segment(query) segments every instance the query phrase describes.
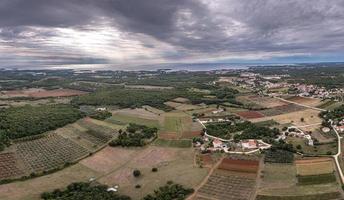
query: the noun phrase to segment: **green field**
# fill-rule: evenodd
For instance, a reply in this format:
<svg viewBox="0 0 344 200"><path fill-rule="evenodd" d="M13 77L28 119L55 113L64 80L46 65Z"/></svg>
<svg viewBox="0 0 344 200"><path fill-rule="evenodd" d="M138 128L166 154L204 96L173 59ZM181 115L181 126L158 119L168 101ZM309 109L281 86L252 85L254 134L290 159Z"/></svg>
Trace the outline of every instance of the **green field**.
<svg viewBox="0 0 344 200"><path fill-rule="evenodd" d="M310 185L321 184L335 182L336 180L336 178L334 174L332 173L328 173L330 174L320 174L314 175L302 176L298 176L298 184L301 185Z"/></svg>
<svg viewBox="0 0 344 200"><path fill-rule="evenodd" d="M113 116L106 120L105 121L112 123L118 124L123 123L125 124L132 123L143 125L150 127L155 127L159 128L160 127L159 122L158 120L147 119L134 116L122 114L113 114Z"/></svg>
<svg viewBox="0 0 344 200"><path fill-rule="evenodd" d="M178 137L181 137L182 133L185 132L191 131L192 121L192 120L191 116L181 112L174 112L170 113L165 113L163 122L164 120L163 126L161 131L163 132L174 133L178 135Z"/></svg>
<svg viewBox="0 0 344 200"><path fill-rule="evenodd" d="M153 145L165 147L169 147L182 148L190 148L192 145L192 141L187 139L175 140L170 140L158 138L153 143Z"/></svg>
<svg viewBox="0 0 344 200"><path fill-rule="evenodd" d="M292 137L288 137L287 140L287 142L293 144L294 148L295 147L298 145L302 146L301 147L300 151L298 148L298 151L305 153L303 154L312 155L329 155L327 154L333 155L337 153L337 146L336 142L318 145L310 146L306 144L306 141L300 138Z"/></svg>

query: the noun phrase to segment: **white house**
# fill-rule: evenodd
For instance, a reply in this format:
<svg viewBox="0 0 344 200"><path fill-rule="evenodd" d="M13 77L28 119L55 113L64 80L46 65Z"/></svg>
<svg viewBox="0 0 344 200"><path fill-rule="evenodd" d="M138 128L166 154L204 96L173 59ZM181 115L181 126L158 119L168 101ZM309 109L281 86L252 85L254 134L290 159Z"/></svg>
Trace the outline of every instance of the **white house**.
<svg viewBox="0 0 344 200"><path fill-rule="evenodd" d="M100 107L95 110L97 111L106 111L106 108L104 107Z"/></svg>
<svg viewBox="0 0 344 200"><path fill-rule="evenodd" d="M218 139L214 139L213 142L214 149L215 148L222 148L223 144L223 142L222 141Z"/></svg>
<svg viewBox="0 0 344 200"><path fill-rule="evenodd" d="M258 144L256 140L250 139L251 140L246 140L241 142L241 145L243 149L254 149L258 148Z"/></svg>

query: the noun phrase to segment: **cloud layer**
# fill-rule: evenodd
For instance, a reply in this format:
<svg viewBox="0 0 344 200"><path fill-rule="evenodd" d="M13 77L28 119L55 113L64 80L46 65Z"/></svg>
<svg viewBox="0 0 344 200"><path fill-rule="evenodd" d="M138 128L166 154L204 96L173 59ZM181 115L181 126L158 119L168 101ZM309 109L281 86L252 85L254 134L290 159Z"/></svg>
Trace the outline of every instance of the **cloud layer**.
<svg viewBox="0 0 344 200"><path fill-rule="evenodd" d="M222 62L260 60L275 60L279 58L298 57L331 57L340 59L344 52L344 1L334 0L330 3L326 0L172 0L58 0L1 0L0 5L0 66L13 65L81 64L108 63L120 65L180 62Z"/></svg>

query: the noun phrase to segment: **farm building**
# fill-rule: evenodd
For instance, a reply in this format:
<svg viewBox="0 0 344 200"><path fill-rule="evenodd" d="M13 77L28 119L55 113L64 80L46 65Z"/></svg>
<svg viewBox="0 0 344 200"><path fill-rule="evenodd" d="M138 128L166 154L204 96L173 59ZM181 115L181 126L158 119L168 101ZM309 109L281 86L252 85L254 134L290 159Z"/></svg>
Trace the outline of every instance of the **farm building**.
<svg viewBox="0 0 344 200"><path fill-rule="evenodd" d="M322 130L325 134L326 133L330 132L330 128L326 127L323 127Z"/></svg>
<svg viewBox="0 0 344 200"><path fill-rule="evenodd" d="M341 132L344 132L344 125L340 126L337 126L336 129Z"/></svg>
<svg viewBox="0 0 344 200"><path fill-rule="evenodd" d="M218 139L215 139L213 142L214 149L215 148L222 148L223 144L223 142Z"/></svg>
<svg viewBox="0 0 344 200"><path fill-rule="evenodd" d="M100 107L95 110L97 111L106 111L106 108L104 107Z"/></svg>
<svg viewBox="0 0 344 200"><path fill-rule="evenodd" d="M241 142L241 145L243 149L254 149L258 148L258 145L256 140L255 140L249 139L251 140L246 140Z"/></svg>

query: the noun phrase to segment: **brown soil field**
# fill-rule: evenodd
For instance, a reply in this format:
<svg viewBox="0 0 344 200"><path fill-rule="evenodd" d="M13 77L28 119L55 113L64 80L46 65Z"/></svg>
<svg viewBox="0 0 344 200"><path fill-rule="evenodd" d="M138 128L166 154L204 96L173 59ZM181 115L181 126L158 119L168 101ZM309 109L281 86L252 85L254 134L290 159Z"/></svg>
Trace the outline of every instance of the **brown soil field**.
<svg viewBox="0 0 344 200"><path fill-rule="evenodd" d="M280 124L284 124L291 123L297 126L303 126L312 124L321 123L322 121L322 119L318 117L319 111L311 109L305 109L305 110L288 113L279 115L263 117L261 118L252 119L249 121L253 122L257 122L270 120L274 120L278 123ZM301 118L304 118L304 121L302 122L301 123Z"/></svg>
<svg viewBox="0 0 344 200"><path fill-rule="evenodd" d="M194 166L194 153L192 149L187 150L176 148L165 148L150 146L148 147L135 149L136 153L131 156L127 157L120 167L114 167L110 172L103 175L96 180L101 183L113 186L114 185L119 185L119 192L122 194L126 194L130 196L134 199L141 199L146 194L151 193L159 187L167 183L167 181L172 180L173 182L181 184L187 187L196 187L203 179L207 174L208 169L204 168L199 168L198 166ZM138 178L133 177L132 173L134 169L138 169L141 171L142 175ZM158 172L152 172L152 167L158 167ZM141 189L135 189L136 184L141 184Z"/></svg>
<svg viewBox="0 0 344 200"><path fill-rule="evenodd" d="M291 101L305 105L310 106L317 106L321 104L321 100L320 99L305 97L294 96L293 97L285 98L290 101Z"/></svg>
<svg viewBox="0 0 344 200"><path fill-rule="evenodd" d="M259 161L249 160L239 160L227 158L225 158L221 163L218 168L219 169L233 171L240 172L257 173L257 172L259 168Z"/></svg>
<svg viewBox="0 0 344 200"><path fill-rule="evenodd" d="M270 97L253 96L249 96L248 99L261 106L265 108L272 108L274 107L287 105L287 103L277 99Z"/></svg>
<svg viewBox="0 0 344 200"><path fill-rule="evenodd" d="M182 139L194 139L192 138L197 137L201 135L202 131L200 130L201 131L197 131L183 132L181 138Z"/></svg>
<svg viewBox="0 0 344 200"><path fill-rule="evenodd" d="M194 199L192 200L225 200L223 199L230 200L250 200L254 198L256 181L256 174L235 172L224 170L215 170L210 176L207 181L198 191Z"/></svg>
<svg viewBox="0 0 344 200"><path fill-rule="evenodd" d="M212 158L210 154L201 154L200 157L203 164L203 165L208 166L212 165L213 163L214 165L214 160Z"/></svg>
<svg viewBox="0 0 344 200"><path fill-rule="evenodd" d="M141 118L147 119L156 120L159 118L159 115L155 113L149 111L141 108L129 109L131 108L125 108L127 109L116 110L111 113L116 114L121 114L125 115L134 116Z"/></svg>
<svg viewBox="0 0 344 200"><path fill-rule="evenodd" d="M184 103L181 103L170 101L166 102L164 104L177 110L184 111L193 110L201 108L201 107L197 105L188 104Z"/></svg>
<svg viewBox="0 0 344 200"><path fill-rule="evenodd" d="M194 153L193 149L164 148L150 146L143 148L117 148L107 147L74 165L63 169L57 172L37 178L0 185L0 200L36 200L40 199L40 194L47 191L52 191L58 188L64 188L72 182L87 182L91 178L95 178L99 182L110 186L119 185L119 192L130 196L134 199L141 199L149 193L153 193L155 189L165 184L168 180L193 188L200 184L208 172L208 169L194 166ZM142 176L138 178L134 178L132 174L134 169L138 169L142 172ZM151 172L152 167L157 167L159 172ZM137 184L142 185L141 189L134 189Z"/></svg>
<svg viewBox="0 0 344 200"><path fill-rule="evenodd" d="M84 159L79 163L93 170L101 172L110 172L114 167L119 166L123 164L132 156L137 152L135 150L131 150L120 148L116 148L110 147L108 146L103 149L94 155L85 159Z"/></svg>
<svg viewBox="0 0 344 200"><path fill-rule="evenodd" d="M181 103L184 103L189 102L189 99L180 97L173 99L173 101Z"/></svg>
<svg viewBox="0 0 344 200"><path fill-rule="evenodd" d="M308 158L300 160L295 160L295 163L298 164L304 164L313 163L326 162L330 162L328 161L332 162L333 161L332 158L322 158L318 157L320 158Z"/></svg>
<svg viewBox="0 0 344 200"><path fill-rule="evenodd" d="M24 172L23 165L22 167L19 163L19 161L16 157L15 153L10 152L0 153L0 180L5 179L16 177L20 177L26 174L26 172Z"/></svg>
<svg viewBox="0 0 344 200"><path fill-rule="evenodd" d="M73 182L88 181L91 177L95 177L100 174L82 165L77 164L54 173L40 177L23 181L19 181L7 184L0 185L0 200L39 200L42 192L48 191L52 191L57 188L65 188L69 184Z"/></svg>
<svg viewBox="0 0 344 200"><path fill-rule="evenodd" d="M311 175L326 174L333 173L335 169L334 162L333 164L333 159L329 158L308 158L306 159L300 160L296 160L295 162L296 166L297 174L303 176Z"/></svg>
<svg viewBox="0 0 344 200"><path fill-rule="evenodd" d="M80 91L76 90L66 89L58 89L54 90L50 90L34 92L29 94L30 97L38 98L53 97L60 97L75 96L87 94L87 92Z"/></svg>
<svg viewBox="0 0 344 200"><path fill-rule="evenodd" d="M157 135L159 135L158 137L162 139L178 139L181 137L175 132L161 132Z"/></svg>
<svg viewBox="0 0 344 200"><path fill-rule="evenodd" d="M239 112L235 113L242 117L248 119L250 119L261 118L265 116L261 113L256 111L244 111L243 112Z"/></svg>
<svg viewBox="0 0 344 200"><path fill-rule="evenodd" d="M76 90L66 89L47 90L41 89L37 89L33 88L35 89L20 90L10 91L6 91L2 92L2 96L7 97L5 98L20 97L29 97L38 98L57 97L63 97L76 96L86 94L88 93L86 92Z"/></svg>
<svg viewBox="0 0 344 200"><path fill-rule="evenodd" d="M159 86L145 85L125 85L125 88L138 89L153 90L160 90L169 89L173 89L173 87L166 86L168 87L163 86Z"/></svg>

